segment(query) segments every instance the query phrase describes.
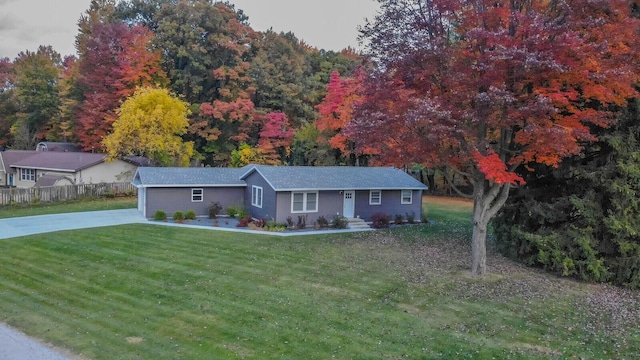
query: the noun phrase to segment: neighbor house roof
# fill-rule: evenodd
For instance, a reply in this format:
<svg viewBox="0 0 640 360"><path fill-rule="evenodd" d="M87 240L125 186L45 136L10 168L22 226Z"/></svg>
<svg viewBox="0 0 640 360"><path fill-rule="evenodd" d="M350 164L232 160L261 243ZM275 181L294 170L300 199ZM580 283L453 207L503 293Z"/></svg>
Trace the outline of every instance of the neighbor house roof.
<svg viewBox="0 0 640 360"><path fill-rule="evenodd" d="M15 169L11 167L14 163L24 160L38 153L32 150L6 150L0 152L0 165L2 166L2 170L7 173L15 173Z"/></svg>
<svg viewBox="0 0 640 360"><path fill-rule="evenodd" d="M36 169L63 172L76 172L101 163L105 161L107 155L103 154L73 152L33 151L31 156L28 156L16 161L9 163L11 167L16 168ZM9 153L14 151L5 151Z"/></svg>
<svg viewBox="0 0 640 360"><path fill-rule="evenodd" d="M357 167L335 166L331 167L291 166L270 166L256 165L248 169L247 173L243 175L242 179L246 179L252 172L259 172L275 191L318 190L365 190L374 189L383 190L387 189L426 190L426 186L403 171L392 167Z"/></svg>
<svg viewBox="0 0 640 360"><path fill-rule="evenodd" d="M181 187L188 186L192 187L197 186L202 187L221 186L219 187L237 186L242 187L247 185L240 177L247 172L247 168L174 168L152 167L142 167L137 170L132 183L136 186L149 187Z"/></svg>

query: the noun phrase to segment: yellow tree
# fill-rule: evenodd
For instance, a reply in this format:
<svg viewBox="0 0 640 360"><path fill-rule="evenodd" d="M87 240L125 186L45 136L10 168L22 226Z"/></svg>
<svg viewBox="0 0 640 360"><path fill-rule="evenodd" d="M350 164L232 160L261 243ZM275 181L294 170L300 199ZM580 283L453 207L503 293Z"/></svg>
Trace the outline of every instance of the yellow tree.
<svg viewBox="0 0 640 360"><path fill-rule="evenodd" d="M184 142L181 136L186 133L189 125L188 118L189 112L187 103L170 94L168 90L144 87L139 89L121 105L117 112L117 118L113 124L113 132L104 138L103 143L111 159L129 156L146 156L154 165L165 166L188 166L190 160L194 154L194 147L192 142Z"/></svg>

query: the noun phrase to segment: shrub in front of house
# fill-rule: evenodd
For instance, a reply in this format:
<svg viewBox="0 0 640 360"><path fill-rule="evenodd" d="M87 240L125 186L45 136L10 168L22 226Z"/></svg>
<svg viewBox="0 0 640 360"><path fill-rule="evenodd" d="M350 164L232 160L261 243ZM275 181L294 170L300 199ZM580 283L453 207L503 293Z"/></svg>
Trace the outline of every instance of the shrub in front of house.
<svg viewBox="0 0 640 360"><path fill-rule="evenodd" d="M157 210L154 214L153 218L157 221L163 221L167 220L167 215L165 211L161 210Z"/></svg>
<svg viewBox="0 0 640 360"><path fill-rule="evenodd" d="M371 216L371 218L372 222L371 227L378 229L383 228L388 228L391 220L391 217L385 214L381 213L376 213Z"/></svg>
<svg viewBox="0 0 640 360"><path fill-rule="evenodd" d="M208 208L208 212L210 220L211 219L216 219L218 215L219 215L223 208L219 202L213 202Z"/></svg>
<svg viewBox="0 0 640 360"><path fill-rule="evenodd" d="M252 217L249 215L245 215L244 217L240 218L236 227L248 227L249 223L252 221Z"/></svg>
<svg viewBox="0 0 640 360"><path fill-rule="evenodd" d="M274 221L276 220L271 220L267 222L265 227L267 231L274 232L282 232L286 230L287 226L286 224L281 224Z"/></svg>
<svg viewBox="0 0 640 360"><path fill-rule="evenodd" d="M394 223L397 225L401 225L403 222L403 216L400 214L396 214L394 219Z"/></svg>
<svg viewBox="0 0 640 360"><path fill-rule="evenodd" d="M328 227L329 223L329 222L324 216L320 216L316 221L318 226L321 228L323 228Z"/></svg>
<svg viewBox="0 0 640 360"><path fill-rule="evenodd" d="M176 211L173 215L173 220L180 223L184 221L185 217L183 212L179 211Z"/></svg>
<svg viewBox="0 0 640 360"><path fill-rule="evenodd" d="M296 228L299 229L305 229L306 227L306 225L307 215L300 215L299 217L298 215L298 220L296 224Z"/></svg>
<svg viewBox="0 0 640 360"><path fill-rule="evenodd" d="M231 206L226 209L226 213L230 218L234 218L238 215L239 211L237 207Z"/></svg>
<svg viewBox="0 0 640 360"><path fill-rule="evenodd" d="M408 224L415 224L415 213L412 212L412 213L409 214L408 212L406 215Z"/></svg>
<svg viewBox="0 0 640 360"><path fill-rule="evenodd" d="M196 218L196 212L193 210L187 210L184 214L186 220L195 220Z"/></svg>
<svg viewBox="0 0 640 360"><path fill-rule="evenodd" d="M250 215L246 209L242 208L240 208L239 210L238 208L237 217L240 219L244 218L249 215Z"/></svg>
<svg viewBox="0 0 640 360"><path fill-rule="evenodd" d="M339 215L335 215L332 222L332 227L338 229L346 229L348 225L348 218Z"/></svg>

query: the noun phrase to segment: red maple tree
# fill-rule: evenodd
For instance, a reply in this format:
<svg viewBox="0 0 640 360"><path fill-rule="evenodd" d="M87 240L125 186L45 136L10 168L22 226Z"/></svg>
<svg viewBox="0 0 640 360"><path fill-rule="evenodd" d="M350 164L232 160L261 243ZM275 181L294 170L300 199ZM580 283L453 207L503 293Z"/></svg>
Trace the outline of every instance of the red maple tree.
<svg viewBox="0 0 640 360"><path fill-rule="evenodd" d="M327 86L327 94L321 103L316 106L319 116L315 122L316 127L322 132L319 141L328 143L331 147L340 151L344 157L361 154L371 154L371 149L367 147L363 147L358 151L355 146L356 138L347 136L344 130L354 117L354 109L364 101L363 88L365 73L363 69L359 69L355 72L354 77L346 78L342 78L337 71L332 72L330 76L330 80Z"/></svg>
<svg viewBox="0 0 640 360"><path fill-rule="evenodd" d="M77 112L77 121L75 133L85 151L102 149L101 140L112 130L112 124L116 117L115 111L126 98L134 93L137 87L142 86L156 85L155 81L165 78L160 69L160 55L150 50L150 42L153 36L152 32L144 27L136 25L131 27L123 23L104 23L94 23L90 32L83 41L84 48L80 49L79 77L78 82L84 96Z"/></svg>
<svg viewBox="0 0 640 360"><path fill-rule="evenodd" d="M259 135L259 149L266 164L276 165L280 165L283 161L290 153L290 148L293 141L294 131L291 127L287 116L283 113L275 112L271 112L266 115L264 125Z"/></svg>
<svg viewBox="0 0 640 360"><path fill-rule="evenodd" d="M638 83L638 51L639 21L631 16L629 3L623 0L603 1L576 0L563 2L504 0L482 0L471 2L460 0L380 0L381 11L373 22L363 27L362 36L369 41L369 55L379 66L366 83L366 100L347 129L347 135L358 139L360 144L375 147L380 153L379 162L401 166L414 162L433 167L448 167L472 181L474 193L466 195L474 199L471 273L481 275L486 273L486 239L488 223L504 205L512 186L524 183L514 170L535 163L555 166L566 156L579 153L583 142L593 140L590 130L591 126L607 126L612 120L611 111L637 93L633 86Z"/></svg>

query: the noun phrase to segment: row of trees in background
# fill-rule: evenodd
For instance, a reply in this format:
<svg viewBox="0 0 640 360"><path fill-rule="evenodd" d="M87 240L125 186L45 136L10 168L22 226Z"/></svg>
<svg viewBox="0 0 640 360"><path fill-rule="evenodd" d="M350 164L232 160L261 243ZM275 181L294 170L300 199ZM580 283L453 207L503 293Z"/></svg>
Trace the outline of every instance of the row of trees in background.
<svg viewBox="0 0 640 360"><path fill-rule="evenodd" d="M94 0L79 21L79 30L76 40L77 55L63 59L53 48L42 46L36 52L24 51L14 60L0 59L0 145L18 149L32 149L38 141L68 141L80 144L85 151L106 152L104 138L113 131L119 107L141 87L166 88L174 96L187 103L189 127L181 136L184 142L192 142L201 163L214 166L229 166L232 152L249 146L262 163L335 164L348 162L350 157L323 140L336 134L315 128L316 107L323 99L332 73L350 77L364 60L351 49L338 52L319 50L298 40L292 33L258 32L251 28L244 13L227 3L198 0L171 1L161 0ZM178 164L165 157L158 164Z"/></svg>

